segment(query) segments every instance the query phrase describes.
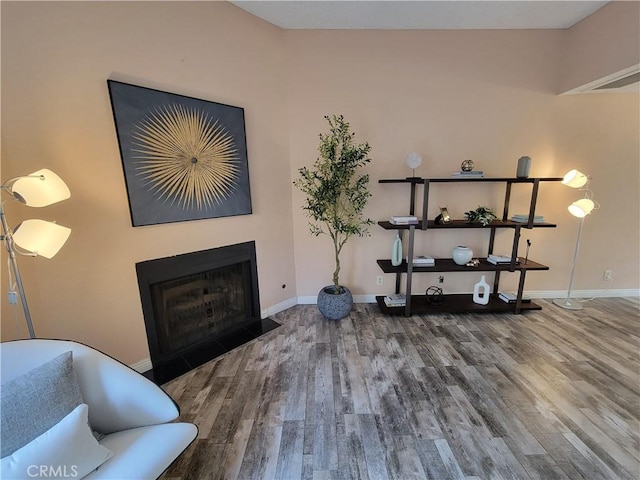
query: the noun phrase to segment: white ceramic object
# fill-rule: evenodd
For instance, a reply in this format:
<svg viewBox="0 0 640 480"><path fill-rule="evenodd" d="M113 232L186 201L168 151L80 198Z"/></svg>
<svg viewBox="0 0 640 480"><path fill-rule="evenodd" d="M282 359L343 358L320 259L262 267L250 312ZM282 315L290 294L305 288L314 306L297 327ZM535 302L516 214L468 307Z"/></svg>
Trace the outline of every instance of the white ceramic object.
<svg viewBox="0 0 640 480"><path fill-rule="evenodd" d="M473 302L477 304L483 305L487 305L489 301L490 295L490 287L486 280L483 274L480 281L474 285L473 298Z"/></svg>
<svg viewBox="0 0 640 480"><path fill-rule="evenodd" d="M469 247L465 246L455 246L452 252L452 258L455 263L459 265L465 265L471 261L473 257L473 251Z"/></svg>

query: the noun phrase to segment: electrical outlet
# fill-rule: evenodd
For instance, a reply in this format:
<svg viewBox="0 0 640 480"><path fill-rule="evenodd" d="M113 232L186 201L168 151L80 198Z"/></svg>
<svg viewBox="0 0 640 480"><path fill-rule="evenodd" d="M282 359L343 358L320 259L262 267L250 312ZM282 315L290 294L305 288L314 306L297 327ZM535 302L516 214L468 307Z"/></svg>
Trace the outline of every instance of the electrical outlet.
<svg viewBox="0 0 640 480"><path fill-rule="evenodd" d="M439 276L438 281L439 284L443 284L444 282L444 276L440 275L442 276Z"/></svg>
<svg viewBox="0 0 640 480"><path fill-rule="evenodd" d="M15 291L12 291L8 292L8 300L11 305L13 305L17 304L18 296L17 298L17 294Z"/></svg>
<svg viewBox="0 0 640 480"><path fill-rule="evenodd" d="M384 277L380 275L376 277L376 285L383 285L384 281Z"/></svg>
<svg viewBox="0 0 640 480"><path fill-rule="evenodd" d="M612 270L605 270L603 274L603 280L606 281L612 281Z"/></svg>

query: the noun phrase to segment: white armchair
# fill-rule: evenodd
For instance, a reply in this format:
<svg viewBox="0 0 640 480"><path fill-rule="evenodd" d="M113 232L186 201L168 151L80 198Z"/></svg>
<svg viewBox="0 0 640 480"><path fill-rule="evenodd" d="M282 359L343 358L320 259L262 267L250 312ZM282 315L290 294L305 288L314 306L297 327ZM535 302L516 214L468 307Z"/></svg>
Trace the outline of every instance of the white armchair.
<svg viewBox="0 0 640 480"><path fill-rule="evenodd" d="M99 479L138 480L158 478L183 451L187 448L197 435L197 428L194 424L172 422L179 416L179 410L175 402L162 389L140 374L114 359L90 347L71 341L39 339L6 342L0 344L1 380L2 385L22 375L68 351L72 352L73 366L84 402L88 405L88 417L91 428L105 436L98 441L101 445L113 452L113 456L85 478L93 480Z"/></svg>

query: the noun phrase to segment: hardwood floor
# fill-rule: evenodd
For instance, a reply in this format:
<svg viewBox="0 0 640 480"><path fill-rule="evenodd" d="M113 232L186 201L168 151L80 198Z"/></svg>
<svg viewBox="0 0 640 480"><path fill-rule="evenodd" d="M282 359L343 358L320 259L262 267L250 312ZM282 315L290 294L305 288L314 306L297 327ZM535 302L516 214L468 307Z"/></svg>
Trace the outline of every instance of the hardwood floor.
<svg viewBox="0 0 640 480"><path fill-rule="evenodd" d="M322 318L314 305L298 305L273 317L283 326L163 386L181 407L183 420L194 422L199 428L198 438L161 478L168 479L494 479L640 479L640 305L637 299L594 299L578 312L564 310L544 300L542 311L516 315L505 314L417 315L410 318L382 316L375 304L358 304L348 318L335 323Z"/></svg>

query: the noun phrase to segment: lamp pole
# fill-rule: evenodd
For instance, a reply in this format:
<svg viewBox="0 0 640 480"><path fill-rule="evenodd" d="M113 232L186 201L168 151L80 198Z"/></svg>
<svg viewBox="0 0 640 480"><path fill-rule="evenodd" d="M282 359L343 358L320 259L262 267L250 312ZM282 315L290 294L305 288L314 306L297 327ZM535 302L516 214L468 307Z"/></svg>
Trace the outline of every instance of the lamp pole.
<svg viewBox="0 0 640 480"><path fill-rule="evenodd" d="M2 203L0 201L0 219L3 231L3 239L11 262L23 309L27 325L29 332L30 338L35 338L35 334L21 277L16 258L12 235L7 223Z"/></svg>
<svg viewBox="0 0 640 480"><path fill-rule="evenodd" d="M582 310L582 305L576 301L571 301L571 296L572 288L577 261L583 225L584 221L584 217L581 217L579 225L577 238L570 278L566 300L558 299L553 300L554 304L566 309L573 310Z"/></svg>

